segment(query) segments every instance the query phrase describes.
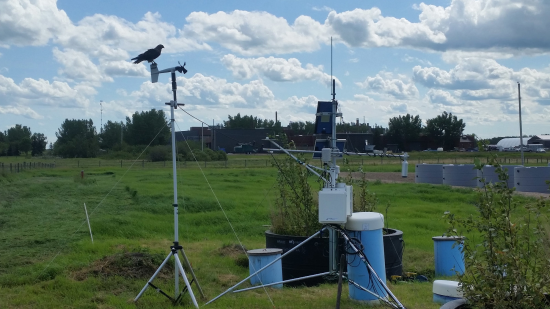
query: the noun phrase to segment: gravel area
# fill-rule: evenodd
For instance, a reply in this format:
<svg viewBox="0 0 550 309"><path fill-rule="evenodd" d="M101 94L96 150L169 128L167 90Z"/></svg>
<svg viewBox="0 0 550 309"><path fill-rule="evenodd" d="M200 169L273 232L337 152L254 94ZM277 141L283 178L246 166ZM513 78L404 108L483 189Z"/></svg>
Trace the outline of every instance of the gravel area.
<svg viewBox="0 0 550 309"><path fill-rule="evenodd" d="M379 180L384 183L415 183L415 173L408 173L408 177L403 178L400 172L367 172L366 177L368 181L374 181ZM534 197L536 198L541 197L546 198L550 198L550 193L524 192L515 192L516 194L526 196ZM352 172L352 178L357 179L361 178L361 172ZM348 177L349 173L345 172L340 173L340 177L344 178Z"/></svg>

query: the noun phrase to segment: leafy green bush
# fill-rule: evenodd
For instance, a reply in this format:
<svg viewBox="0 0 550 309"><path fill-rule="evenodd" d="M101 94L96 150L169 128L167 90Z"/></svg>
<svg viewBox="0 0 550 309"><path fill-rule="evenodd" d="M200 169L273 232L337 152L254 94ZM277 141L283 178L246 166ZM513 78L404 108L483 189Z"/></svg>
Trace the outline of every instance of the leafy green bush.
<svg viewBox="0 0 550 309"><path fill-rule="evenodd" d="M277 161L274 157L272 164L278 168L277 181L278 196L275 201L275 206L271 215L271 220L272 226L271 231L278 234L300 236L308 236L316 232L322 227L318 220L318 202L314 195L308 182L309 172L293 159L290 157L286 157L282 160Z"/></svg>
<svg viewBox="0 0 550 309"><path fill-rule="evenodd" d="M149 151L149 158L152 162L163 161L169 160L171 157L171 151L170 146L153 146Z"/></svg>
<svg viewBox="0 0 550 309"><path fill-rule="evenodd" d="M485 185L479 192L476 204L479 215L460 218L446 212L445 217L450 225L448 235L461 236L462 232L480 234L481 242L468 238L464 240L465 270L464 274L458 276L464 295L475 308L546 308L550 306L543 294L548 293L550 285L550 242L548 238L548 220L547 213L548 199L541 199L520 205L513 193L515 188L507 188L508 175L493 156L490 164L495 166L500 182ZM482 170L483 165L476 162L476 168Z"/></svg>

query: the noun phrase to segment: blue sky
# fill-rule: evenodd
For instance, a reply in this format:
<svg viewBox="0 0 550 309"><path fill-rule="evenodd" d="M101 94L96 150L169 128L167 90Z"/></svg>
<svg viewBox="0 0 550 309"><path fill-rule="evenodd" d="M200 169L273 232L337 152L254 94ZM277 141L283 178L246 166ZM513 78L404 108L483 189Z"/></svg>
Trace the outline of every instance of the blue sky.
<svg viewBox="0 0 550 309"><path fill-rule="evenodd" d="M445 111L453 113L466 122L465 132L487 137L519 134L517 82L522 84L523 134L548 134L550 107L550 35L550 3L542 0L511 1L505 0L401 1L227 1L156 1L0 0L0 131L17 124L30 126L32 131L46 134L48 141L55 142L55 133L65 119L92 119L98 131L101 123L100 100L103 107L103 121L122 121L137 110L165 109L164 102L171 100L169 74L160 75L159 83L151 84L148 64L132 64L129 59L159 44L166 46L157 62L161 70L187 61L188 74L178 74L178 99L188 112L208 123L219 123L238 113L273 119L276 111L283 124L293 121L313 121L317 100L330 100L330 37L333 37L333 74L337 81L336 93L346 122L359 121L387 126L389 118L409 113L420 116L424 121ZM201 123L178 111L176 118L180 129L186 129Z"/></svg>

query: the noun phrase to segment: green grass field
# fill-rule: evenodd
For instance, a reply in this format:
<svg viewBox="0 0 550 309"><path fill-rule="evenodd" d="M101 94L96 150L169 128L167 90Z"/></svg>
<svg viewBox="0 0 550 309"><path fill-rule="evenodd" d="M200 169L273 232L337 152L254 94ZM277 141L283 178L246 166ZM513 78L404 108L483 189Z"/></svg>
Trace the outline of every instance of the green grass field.
<svg viewBox="0 0 550 309"><path fill-rule="evenodd" d="M172 305L167 299L150 288L136 305L132 301L166 255L174 236L172 170L170 164L148 165L139 161L129 170L130 164L120 165L120 161L107 161L100 167L97 159L80 160L77 167L74 159L65 159L66 167L28 169L19 173L0 173L0 308L165 308ZM276 168L268 166L229 168L221 167L200 169L189 162L178 169L178 201L180 206L179 227L180 240L209 300L248 275L248 268L242 267L244 255L227 249L238 242L233 230L247 249L263 248L265 244L264 232L269 224L270 211L275 195ZM447 210L462 215L474 213L475 192L469 189L453 189L447 186L404 184L384 184L376 182L369 185L380 201L379 211L385 214L385 205L390 204L386 219L390 227L403 230L405 243L404 269L433 277L433 245L431 237L440 235L447 229L441 215ZM208 306L212 308L293 308L334 308L336 296L336 285L326 284L315 288L267 289L269 296L262 289L225 296ZM397 283L390 286L395 295L409 308L439 308L432 300L431 283ZM169 294L173 294L173 278L168 270L155 281ZM400 164L369 166L376 171L400 171ZM357 308L358 304L348 299L346 285L342 299L342 308ZM94 240L92 245L85 218L84 202L88 208ZM149 261L136 269L132 259L145 256ZM0 157L0 162L16 163L31 160L23 158L5 160ZM234 156L229 162L248 160L252 156ZM85 166L85 179L80 179L81 167ZM184 300L184 306L191 306L188 295ZM258 160L269 160L268 155ZM198 300L202 306L207 300Z"/></svg>

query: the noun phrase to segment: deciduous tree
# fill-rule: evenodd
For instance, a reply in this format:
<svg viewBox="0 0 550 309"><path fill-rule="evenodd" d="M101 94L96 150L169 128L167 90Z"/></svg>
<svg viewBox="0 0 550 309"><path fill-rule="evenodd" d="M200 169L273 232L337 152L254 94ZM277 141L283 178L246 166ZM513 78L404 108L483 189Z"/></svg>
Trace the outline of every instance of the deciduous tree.
<svg viewBox="0 0 550 309"><path fill-rule="evenodd" d="M41 133L34 133L31 138L31 146L32 150L31 152L33 156L36 155L41 155L44 151L46 148L47 142L47 138Z"/></svg>
<svg viewBox="0 0 550 309"><path fill-rule="evenodd" d="M167 125L167 120L163 110L151 109L153 110L142 112L135 112L132 116L132 118L126 117L126 129L124 135L124 141L131 145L167 145L170 141L170 129Z"/></svg>
<svg viewBox="0 0 550 309"><path fill-rule="evenodd" d="M409 146L410 142L417 141L419 137L422 130L422 121L418 115L414 116L407 114L408 115L390 118L389 123L387 135L390 141L394 143L398 144L399 148L405 151L411 151Z"/></svg>
<svg viewBox="0 0 550 309"><path fill-rule="evenodd" d="M466 126L462 119L459 120L457 117L445 111L440 115L434 118L427 120L427 124L425 130L427 135L431 138L438 143L438 146L444 147L444 150L448 150L453 149L461 137Z"/></svg>
<svg viewBox="0 0 550 309"><path fill-rule="evenodd" d="M54 147L54 154L66 157L80 157L84 158L96 156L99 150L98 136L94 127L92 119L86 120L66 119L56 133L57 140Z"/></svg>
<svg viewBox="0 0 550 309"><path fill-rule="evenodd" d="M104 124L102 132L100 135L100 145L102 149L112 149L114 146L121 145L121 139L123 136L123 131L125 127L122 122L113 122L109 120Z"/></svg>

